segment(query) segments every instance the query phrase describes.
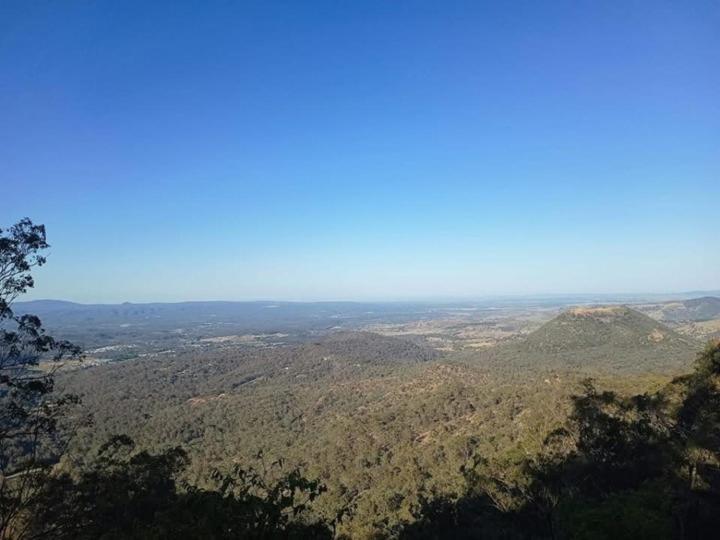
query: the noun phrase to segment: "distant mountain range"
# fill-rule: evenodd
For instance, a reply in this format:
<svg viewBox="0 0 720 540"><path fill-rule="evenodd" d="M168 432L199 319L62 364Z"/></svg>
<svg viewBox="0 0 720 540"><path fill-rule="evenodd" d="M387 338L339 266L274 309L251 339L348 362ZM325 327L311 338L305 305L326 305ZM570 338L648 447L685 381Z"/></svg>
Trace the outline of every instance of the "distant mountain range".
<svg viewBox="0 0 720 540"><path fill-rule="evenodd" d="M244 322L263 325L263 321L271 321L273 326L311 319L342 319L382 317L397 317L404 318L446 309L461 308L558 307L586 304L647 304L651 302L665 310L669 320L697 320L720 317L720 298L713 294L695 298L693 292L663 295L557 295L501 296L474 301L440 302L352 302L348 301L314 302L258 301L209 301L102 304L84 304L60 300L37 300L14 303L15 310L19 313L32 313L47 319L46 323L92 321L97 323L140 322L156 319L174 324L185 321L196 322L200 320Z"/></svg>

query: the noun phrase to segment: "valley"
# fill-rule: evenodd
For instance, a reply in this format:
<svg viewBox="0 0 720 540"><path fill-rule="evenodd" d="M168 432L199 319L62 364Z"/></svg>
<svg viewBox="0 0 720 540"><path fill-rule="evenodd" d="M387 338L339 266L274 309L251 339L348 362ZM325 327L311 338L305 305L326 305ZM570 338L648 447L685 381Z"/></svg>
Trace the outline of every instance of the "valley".
<svg viewBox="0 0 720 540"><path fill-rule="evenodd" d="M205 322L181 335L173 329L151 332L166 337L168 350L153 351L150 346L132 358L112 358L116 345L103 345L110 356L90 367L60 371L57 389L81 395L83 413L92 417L92 428L79 429L61 466L71 469L87 462L112 434L127 434L142 447L158 453L177 444L188 451L191 463L183 475L191 485L205 486L214 471L229 471L233 466L260 467L282 463L281 469L300 468L308 477L320 479L328 489L313 504L314 513L337 524L337 534L357 538L393 537L417 519L416 513L427 497L454 497L463 492L463 469L479 455L511 475L520 475L523 461L541 452L547 434L562 426L571 410L572 396L581 392L588 376L598 388L627 394L659 391L676 376L689 372L708 335L684 332L688 321L674 317L661 321L648 316L666 312L655 305L639 305L645 313L619 304L570 307L562 305L444 308L422 306L387 309L387 319L366 308L345 314L325 312L304 325L296 320L254 326L256 333L223 334L238 322L226 321L209 327ZM131 345L142 350L142 340Z"/></svg>

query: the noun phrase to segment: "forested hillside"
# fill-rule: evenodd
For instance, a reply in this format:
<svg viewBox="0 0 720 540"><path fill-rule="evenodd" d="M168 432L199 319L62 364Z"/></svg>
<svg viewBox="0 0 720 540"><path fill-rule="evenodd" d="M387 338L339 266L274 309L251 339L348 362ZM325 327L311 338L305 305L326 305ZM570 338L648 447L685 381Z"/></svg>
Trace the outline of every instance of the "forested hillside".
<svg viewBox="0 0 720 540"><path fill-rule="evenodd" d="M341 516L336 531L355 537L391 536L416 519L415 514L426 498L451 497L462 492L465 481L462 471L480 454L511 474L519 474L522 462L542 450L544 437L563 423L571 408L570 396L581 390L582 375L553 364L519 369L485 363L481 354L471 362L399 339L364 333L340 333L304 345L230 352L220 355L183 355L143 359L70 373L59 380L59 387L80 395L86 408L96 418L92 428L79 432L66 462L81 462L114 433L128 434L142 447L158 452L178 444L189 452L190 464L182 475L191 483L205 487L213 469L229 471L234 464L256 468L261 454L269 464L281 459L285 467L299 467L308 477L320 479L327 489L312 506L325 520ZM669 379L663 375L644 374L629 379L618 373L600 375L603 386L628 391L656 388Z"/></svg>
<svg viewBox="0 0 720 540"><path fill-rule="evenodd" d="M633 309L622 306L605 306L601 307L578 307L566 311L529 334L526 338L489 350L485 361L509 372L548 367L583 372L590 376L600 373L613 374L643 374L652 373L677 374L686 371L702 342L692 337L682 335L665 325Z"/></svg>

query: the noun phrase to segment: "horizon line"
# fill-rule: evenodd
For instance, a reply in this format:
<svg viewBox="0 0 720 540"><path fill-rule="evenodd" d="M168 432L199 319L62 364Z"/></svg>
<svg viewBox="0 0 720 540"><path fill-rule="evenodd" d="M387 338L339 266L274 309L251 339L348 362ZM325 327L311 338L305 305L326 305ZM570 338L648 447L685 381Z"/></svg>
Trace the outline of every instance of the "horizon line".
<svg viewBox="0 0 720 540"><path fill-rule="evenodd" d="M706 296L720 296L720 289L696 289L698 290L635 292L565 292L543 293L499 293L469 296L421 297L370 299L289 299L267 298L245 299L238 300L232 299L205 299L122 301L108 302L98 301L94 302L69 300L56 298L39 298L15 301L14 304L41 302L54 302L88 306L111 305L179 304L200 303L269 303L292 304L320 304L324 303L371 304L415 303L419 304L448 303L467 303L506 299L548 299L574 297L596 297L617 298L628 297L632 298L651 297Z"/></svg>

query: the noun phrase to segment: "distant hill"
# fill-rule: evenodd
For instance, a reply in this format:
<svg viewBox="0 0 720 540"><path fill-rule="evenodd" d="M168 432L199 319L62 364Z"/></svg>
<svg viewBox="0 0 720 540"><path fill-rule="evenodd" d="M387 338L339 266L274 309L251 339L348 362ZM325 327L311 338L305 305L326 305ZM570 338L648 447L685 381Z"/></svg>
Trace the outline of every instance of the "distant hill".
<svg viewBox="0 0 720 540"><path fill-rule="evenodd" d="M720 298L713 296L704 296L696 298L652 304L648 304L640 307L648 314L659 320L676 323L699 322L720 319Z"/></svg>
<svg viewBox="0 0 720 540"><path fill-rule="evenodd" d="M382 336L367 332L347 332L343 331L331 334L310 342L291 346L279 347L257 351L236 351L229 356L230 365L237 364L240 357L252 359L248 362L243 362L239 371L234 370L223 374L223 384L236 379L242 382L249 366L254 364L253 371L266 377L281 380L302 380L312 383L322 380L353 378L361 374L365 376L376 375L391 372L396 369L424 363L441 358L441 354L430 347L418 345L402 338ZM244 375L235 377L239 373Z"/></svg>
<svg viewBox="0 0 720 540"><path fill-rule="evenodd" d="M526 366L545 366L555 368L590 369L613 372L624 372L671 371L688 369L700 345L693 339L683 336L661 323L639 312L624 306L609 306L605 307L580 307L567 310L527 336L523 341L503 348L500 355L503 360Z"/></svg>
<svg viewBox="0 0 720 540"><path fill-rule="evenodd" d="M312 357L322 354L336 356L357 363L384 365L388 363L413 363L424 362L437 359L443 356L439 352L427 346L423 346L413 343L406 339L381 335L369 332L355 332L344 331L332 333L315 342L299 347L303 354Z"/></svg>
<svg viewBox="0 0 720 540"><path fill-rule="evenodd" d="M666 326L639 312L624 306L609 306L589 308L582 307L569 309L527 336L523 346L528 350L552 353L577 351L589 348L611 345L615 349L621 350L651 347L658 344L674 345L688 341Z"/></svg>
<svg viewBox="0 0 720 540"><path fill-rule="evenodd" d="M710 296L683 301L682 303L686 311L685 316L685 320L694 321L700 321L720 318L720 298Z"/></svg>

